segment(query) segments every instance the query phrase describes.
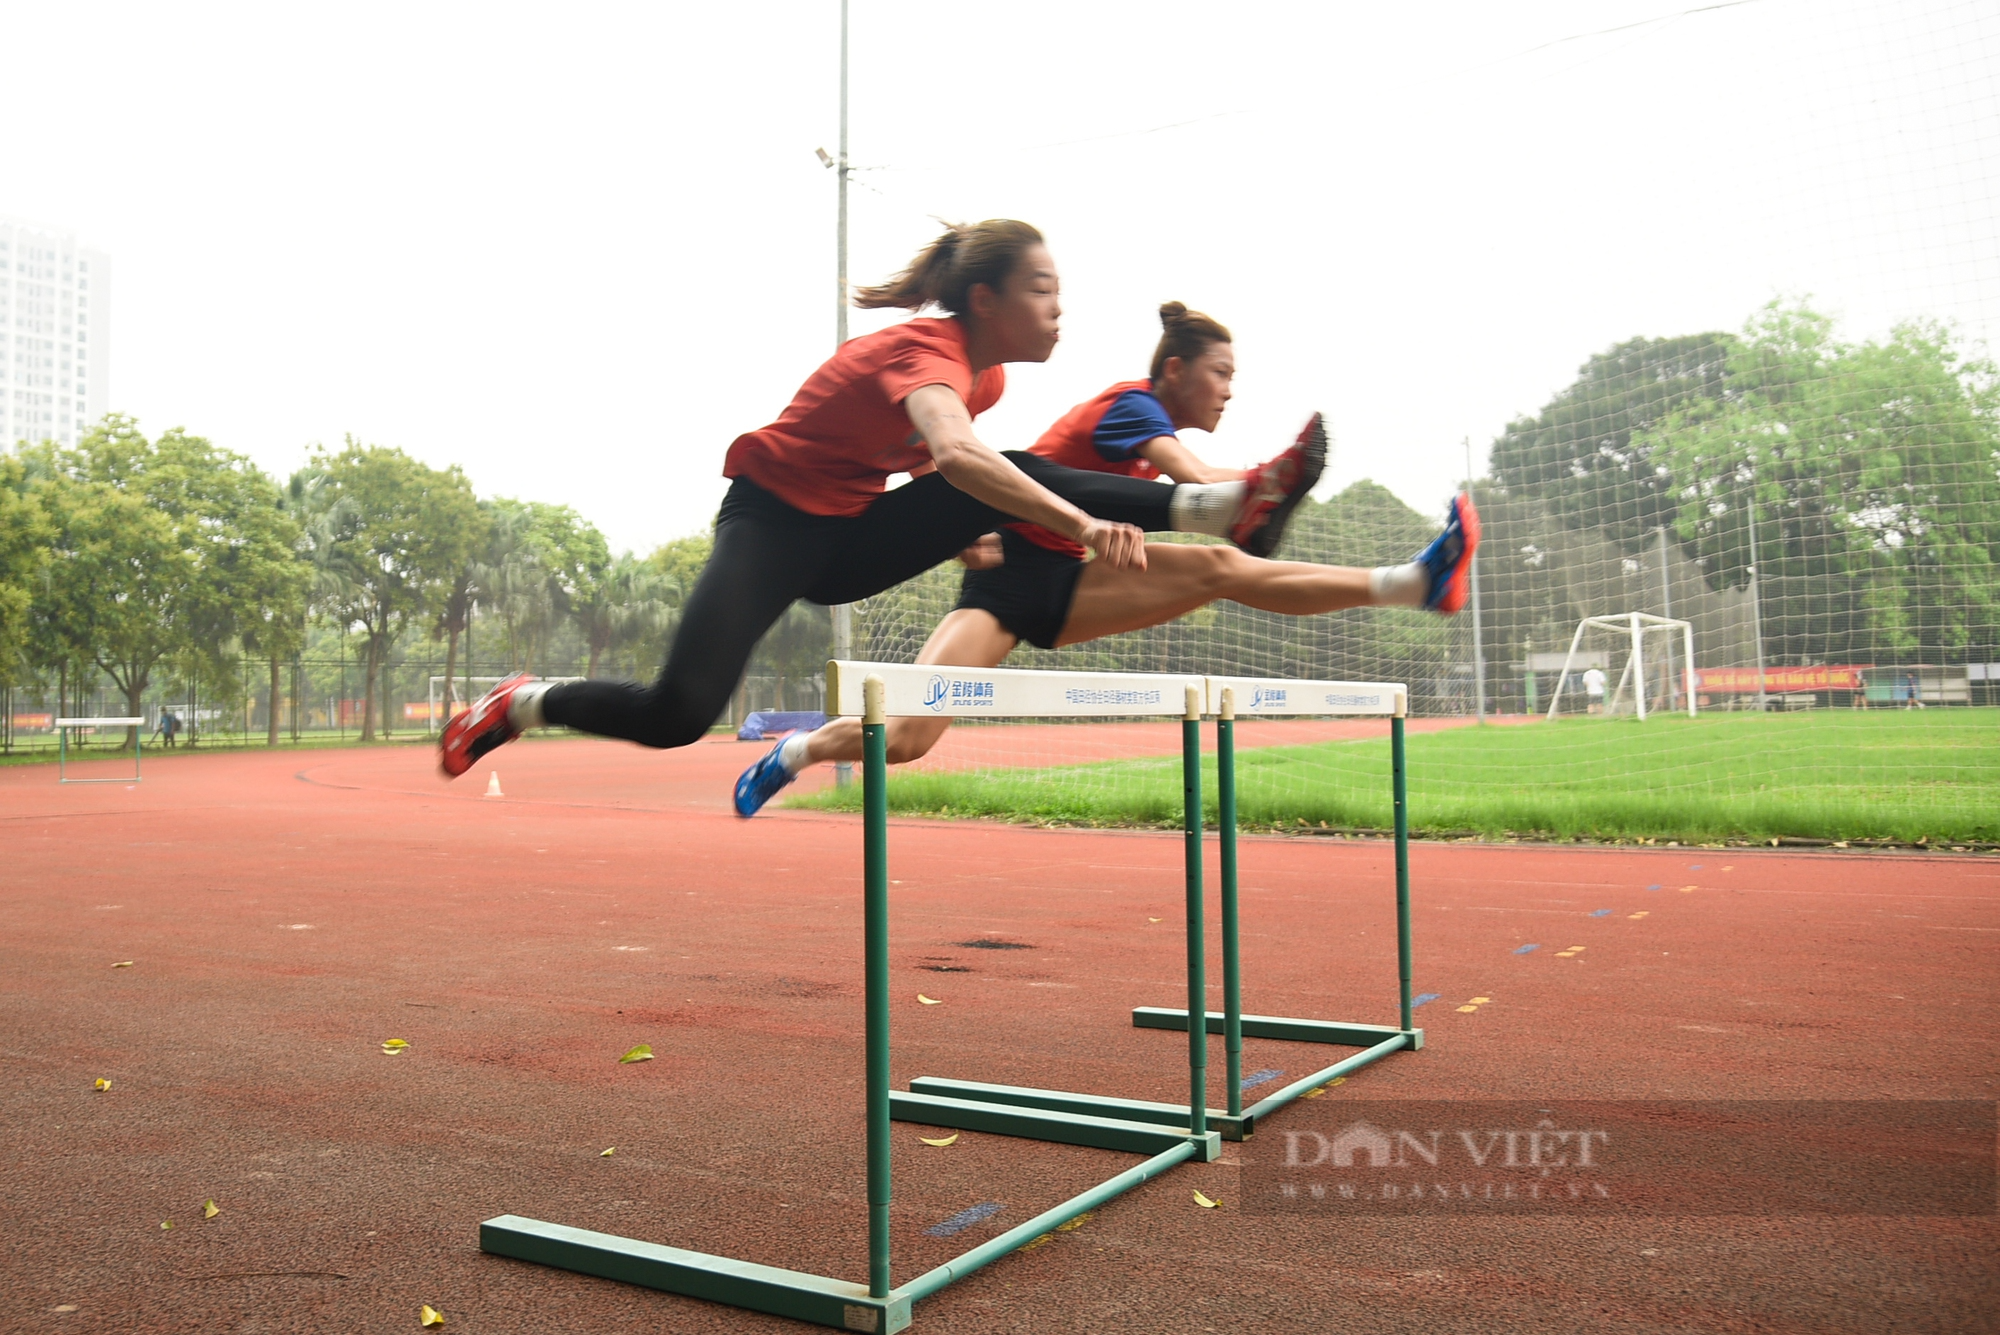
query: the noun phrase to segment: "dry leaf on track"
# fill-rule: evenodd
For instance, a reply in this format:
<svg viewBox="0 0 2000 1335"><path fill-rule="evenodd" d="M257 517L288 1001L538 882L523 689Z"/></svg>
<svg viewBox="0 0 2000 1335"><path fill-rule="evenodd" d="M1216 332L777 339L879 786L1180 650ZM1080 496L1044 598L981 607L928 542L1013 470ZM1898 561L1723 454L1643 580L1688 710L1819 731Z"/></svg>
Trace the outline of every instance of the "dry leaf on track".
<svg viewBox="0 0 2000 1335"><path fill-rule="evenodd" d="M618 1059L621 1064L626 1064L647 1061L654 1059L654 1055L649 1044L637 1044Z"/></svg>

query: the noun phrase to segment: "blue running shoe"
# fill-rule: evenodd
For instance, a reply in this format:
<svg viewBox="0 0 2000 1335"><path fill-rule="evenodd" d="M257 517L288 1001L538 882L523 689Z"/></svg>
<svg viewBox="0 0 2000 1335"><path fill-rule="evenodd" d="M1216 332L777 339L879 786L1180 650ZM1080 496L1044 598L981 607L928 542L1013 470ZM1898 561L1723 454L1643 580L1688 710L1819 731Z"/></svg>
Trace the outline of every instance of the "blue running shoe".
<svg viewBox="0 0 2000 1335"><path fill-rule="evenodd" d="M1481 536L1480 518L1469 494L1462 492L1452 501L1444 531L1413 559L1425 566L1430 576L1430 587L1423 604L1426 609L1450 616L1462 609L1468 598L1471 567Z"/></svg>
<svg viewBox="0 0 2000 1335"><path fill-rule="evenodd" d="M795 778L779 758L783 745L782 741L740 775L734 790L734 804L737 814L745 819L753 816L773 797Z"/></svg>

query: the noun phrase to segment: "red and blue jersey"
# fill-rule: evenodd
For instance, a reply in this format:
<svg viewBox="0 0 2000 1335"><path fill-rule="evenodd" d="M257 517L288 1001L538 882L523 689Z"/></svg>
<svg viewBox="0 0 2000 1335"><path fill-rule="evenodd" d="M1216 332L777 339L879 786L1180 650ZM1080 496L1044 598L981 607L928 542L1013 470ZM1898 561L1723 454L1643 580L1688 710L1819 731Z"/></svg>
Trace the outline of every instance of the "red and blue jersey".
<svg viewBox="0 0 2000 1335"><path fill-rule="evenodd" d="M1083 470L1116 473L1141 478L1158 478L1158 469L1137 451L1153 440L1178 434L1170 416L1152 391L1150 379L1117 383L1066 413L1037 440L1030 451L1065 466ZM1048 550L1081 557L1086 553L1082 545L1038 525L1023 522L1005 526Z"/></svg>

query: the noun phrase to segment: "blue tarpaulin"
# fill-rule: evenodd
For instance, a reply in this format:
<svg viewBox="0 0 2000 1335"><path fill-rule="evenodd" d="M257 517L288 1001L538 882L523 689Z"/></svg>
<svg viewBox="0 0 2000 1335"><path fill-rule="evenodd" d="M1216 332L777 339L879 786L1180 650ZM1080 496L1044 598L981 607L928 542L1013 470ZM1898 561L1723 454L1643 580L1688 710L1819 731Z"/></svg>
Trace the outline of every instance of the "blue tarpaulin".
<svg viewBox="0 0 2000 1335"><path fill-rule="evenodd" d="M742 741L758 741L776 738L790 732L816 729L826 724L827 716L819 711L757 711L750 714L736 736Z"/></svg>

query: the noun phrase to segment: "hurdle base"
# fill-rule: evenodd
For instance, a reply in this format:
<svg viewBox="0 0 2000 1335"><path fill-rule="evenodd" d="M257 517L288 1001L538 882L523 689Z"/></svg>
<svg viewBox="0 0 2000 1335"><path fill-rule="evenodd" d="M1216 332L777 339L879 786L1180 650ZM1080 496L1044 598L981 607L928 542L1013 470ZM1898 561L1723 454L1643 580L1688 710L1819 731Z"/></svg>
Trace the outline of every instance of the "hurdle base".
<svg viewBox="0 0 2000 1335"><path fill-rule="evenodd" d="M1420 1029L1403 1030L1398 1027L1321 1021L1245 1014L1239 1017L1243 1036L1369 1048L1393 1036L1403 1036L1411 1040L1404 1046L1413 1051L1422 1049L1424 1031ZM1133 1027L1186 1031L1188 1012L1184 1009L1153 1007L1134 1007ZM1207 1032L1212 1035L1225 1034L1225 1016L1223 1012L1206 1012Z"/></svg>
<svg viewBox="0 0 2000 1335"><path fill-rule="evenodd" d="M480 1248L485 1252L846 1330L892 1335L909 1327L911 1298L902 1292L873 1298L865 1285L505 1214L480 1223Z"/></svg>
<svg viewBox="0 0 2000 1335"><path fill-rule="evenodd" d="M1253 1136L1258 1119L1289 1104L1331 1081L1398 1051L1422 1049L1424 1030L1277 1017L1240 1015L1242 1036L1360 1047L1362 1051L1293 1082L1244 1109L1237 1117L1209 1115L1226 1140L1245 1140ZM1185 1032L1189 1026L1186 1009L1142 1007L1133 1009L1133 1026ZM1209 1034L1225 1033L1225 1015L1221 1012L1206 1012L1206 1029ZM1186 1108L1174 1105L1161 1105L1185 1120Z"/></svg>
<svg viewBox="0 0 2000 1335"><path fill-rule="evenodd" d="M1177 1128L1184 1137L1189 1123L1188 1105L1108 1097L1055 1090L920 1076L910 1082L911 1094L1030 1108ZM1207 1109L1207 1126L1225 1140L1242 1139L1236 1132L1241 1119L1219 1109Z"/></svg>
<svg viewBox="0 0 2000 1335"><path fill-rule="evenodd" d="M1155 1155L1191 1142L1196 1158L1207 1163L1220 1157L1220 1134L1212 1130L1198 1136L1190 1134L1186 1107L1177 1109L1173 1118L1132 1117L1133 1101L1101 1100L1051 1091L1015 1091L1011 1087L919 1079L909 1091L889 1091L890 1119L926 1125L1009 1135L1052 1142ZM976 1092L1048 1094L1063 1101L1052 1103L977 1096Z"/></svg>

